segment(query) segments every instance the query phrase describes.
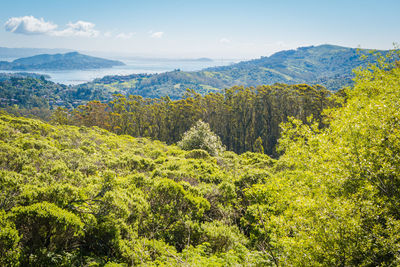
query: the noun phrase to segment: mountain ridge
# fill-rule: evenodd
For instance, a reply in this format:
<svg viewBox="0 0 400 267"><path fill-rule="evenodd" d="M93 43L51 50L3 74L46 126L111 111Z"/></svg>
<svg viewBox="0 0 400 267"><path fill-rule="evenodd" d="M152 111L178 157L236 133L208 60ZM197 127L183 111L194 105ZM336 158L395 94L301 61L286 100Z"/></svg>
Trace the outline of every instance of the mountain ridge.
<svg viewBox="0 0 400 267"><path fill-rule="evenodd" d="M120 61L112 60L80 54L79 52L68 52L63 54L41 54L29 57L19 58L11 62L5 61L0 61L0 69L7 70L62 70L85 69L90 69L107 68L115 66L120 66L125 64Z"/></svg>

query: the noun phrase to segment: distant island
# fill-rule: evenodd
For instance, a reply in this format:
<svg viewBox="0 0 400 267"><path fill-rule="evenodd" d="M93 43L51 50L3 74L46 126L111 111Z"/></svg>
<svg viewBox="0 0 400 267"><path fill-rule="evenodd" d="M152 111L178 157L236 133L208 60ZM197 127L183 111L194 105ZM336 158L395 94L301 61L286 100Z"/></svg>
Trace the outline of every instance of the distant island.
<svg viewBox="0 0 400 267"><path fill-rule="evenodd" d="M70 52L63 54L42 54L29 57L20 58L15 60L11 62L5 61L0 61L0 70L77 70L92 69L109 68L111 67L125 65L122 61L110 60L97 57L94 57L78 53L79 52Z"/></svg>
<svg viewBox="0 0 400 267"><path fill-rule="evenodd" d="M213 62L213 59L204 57L200 58L192 59L187 60L190 61L206 62Z"/></svg>

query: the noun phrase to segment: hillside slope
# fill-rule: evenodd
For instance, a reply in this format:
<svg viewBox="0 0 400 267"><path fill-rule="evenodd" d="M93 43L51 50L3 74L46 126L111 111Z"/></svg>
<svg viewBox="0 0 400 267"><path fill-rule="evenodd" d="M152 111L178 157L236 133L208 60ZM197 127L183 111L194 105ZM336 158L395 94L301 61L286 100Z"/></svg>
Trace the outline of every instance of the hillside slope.
<svg viewBox="0 0 400 267"><path fill-rule="evenodd" d="M242 62L229 66L211 68L207 71L216 71L233 78L237 82L242 82L249 86L253 86L258 84L283 83L313 83L319 80L326 79L330 79L340 77L345 78L350 76L353 69L363 64L363 61L360 59L361 55L367 54L369 50L343 47L332 45L322 45L318 46L301 47L295 50L290 50L278 52L268 57Z"/></svg>
<svg viewBox="0 0 400 267"><path fill-rule="evenodd" d="M238 202L234 182L244 189L250 176L260 182L268 175L265 169L272 165L273 161L268 156L249 153L240 156L228 151L218 160L202 150L184 151L174 146L167 146L161 142L116 135L98 128L63 126L53 126L34 120L3 115L0 119L0 225L8 231L7 243L2 243L4 239L0 238L0 252L5 248L8 254L0 253L0 265L11 265L13 259L25 266L79 266L83 265L102 266L108 261L123 262L135 265L156 262L179 266L181 261L200 265L213 262L219 266L226 265L230 260L242 265L245 261L266 262L261 253L254 251L250 257L247 246L250 242L234 223L239 215L233 206ZM240 254L242 258L230 259L235 254Z"/></svg>
<svg viewBox="0 0 400 267"><path fill-rule="evenodd" d="M56 83L46 80L45 76L37 74L23 74L0 74L0 108L12 107L16 105L21 109L46 108L52 108L60 106L71 108L87 102L87 101L94 100L106 101L111 99L111 93L103 90L98 90L94 89L90 90L83 88L77 88Z"/></svg>
<svg viewBox="0 0 400 267"><path fill-rule="evenodd" d="M274 54L269 57L262 57L258 59L236 63L229 66L216 67L194 72L175 71L150 75L108 76L80 86L85 87L111 89L125 93L154 98L168 95L172 99L181 98L187 88L193 89L202 94L217 92L236 85L250 86L269 85L276 83L297 84L297 83L320 84L331 90L337 90L352 83L352 70L357 67L365 65L374 60L374 56L364 60L359 59L363 55L368 55L371 50L350 48L331 45L321 45L319 46L302 47L295 50L282 51ZM384 54L388 51L379 51Z"/></svg>

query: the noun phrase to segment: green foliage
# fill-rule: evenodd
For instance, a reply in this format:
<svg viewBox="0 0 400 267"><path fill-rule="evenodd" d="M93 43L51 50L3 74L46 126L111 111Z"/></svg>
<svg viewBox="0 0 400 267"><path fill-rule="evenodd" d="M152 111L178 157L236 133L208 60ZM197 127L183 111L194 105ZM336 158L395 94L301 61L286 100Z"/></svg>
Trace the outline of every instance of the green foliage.
<svg viewBox="0 0 400 267"><path fill-rule="evenodd" d="M200 149L193 149L187 153L185 157L187 158L200 159L206 159L210 157L210 155L207 151Z"/></svg>
<svg viewBox="0 0 400 267"><path fill-rule="evenodd" d="M16 207L11 210L11 217L15 224L18 231L22 236L21 241L21 245L23 248L23 253L27 256L34 255L38 258L28 264L37 264L44 260L40 257L46 257L46 255L39 255L42 254L51 252L58 253L67 252L74 248L76 239L83 234L82 230L83 224L77 216L70 212L64 210L51 203L45 202L41 202L26 206Z"/></svg>
<svg viewBox="0 0 400 267"><path fill-rule="evenodd" d="M207 151L210 155L215 156L219 154L225 150L221 142L220 138L211 131L209 125L205 123L200 120L186 132L184 134L181 141L178 142L178 146L184 150L188 150L201 149Z"/></svg>
<svg viewBox="0 0 400 267"><path fill-rule="evenodd" d="M111 99L111 93L105 91L101 91L93 89L81 88L76 88L69 86L54 83L41 77L31 76L21 76L17 74L4 80L0 79L0 108L12 114L20 116L28 116L40 118L49 121L52 114L51 110L61 107L68 108L76 107L91 100L100 100L102 101ZM56 116L60 120L60 111Z"/></svg>
<svg viewBox="0 0 400 267"><path fill-rule="evenodd" d="M20 238L19 234L14 225L7 217L4 211L0 209L0 266L19 266L19 262L20 250L19 245Z"/></svg>
<svg viewBox="0 0 400 267"><path fill-rule="evenodd" d="M264 249L276 262L289 262L294 265L330 266L335 265L397 265L399 262L397 229L400 218L396 208L400 195L398 191L399 164L397 155L399 151L399 118L398 106L400 102L400 69L386 60L366 69L357 71L356 83L354 88L348 92L347 102L343 107L327 111L330 127L320 130L316 124L306 125L294 119L283 125L283 133L280 142L280 147L285 153L274 166L273 175L265 182L246 190L246 196L250 202L246 215L242 220L245 226L249 227L253 242Z"/></svg>
<svg viewBox="0 0 400 267"><path fill-rule="evenodd" d="M214 221L209 223L207 222L202 225L201 230L203 231L201 243L208 243L209 248L214 252L227 252L232 249L246 245L248 239L244 235L240 233L239 229L233 226L228 226L223 223L219 221Z"/></svg>
<svg viewBox="0 0 400 267"><path fill-rule="evenodd" d="M148 99L137 96L124 97L123 95L115 95L115 99L107 104L96 101L92 101L73 110L57 109L52 116L54 122L58 124L66 124L90 126L98 126L119 134L126 134L138 137L144 136L163 141L170 144L179 142L182 137L197 121L201 120L210 125L210 129L220 137L223 145L239 154L247 151L262 152L277 157L275 147L281 131L279 127L280 123L285 122L290 115L307 123L307 117L312 115L319 123L319 127L324 127L322 112L324 108L340 105L341 94L331 98L331 93L319 85L313 86L303 84L293 85L277 84L272 86L260 86L256 88L233 87L225 90L224 94L210 94L203 96L189 89L184 99L173 101L168 97L157 99Z"/></svg>
<svg viewBox="0 0 400 267"><path fill-rule="evenodd" d="M217 157L203 149L184 151L176 146L169 146L159 141L114 134L98 127L54 126L30 119L0 115L0 260L2 265L78 266L291 266L399 266L400 216L398 212L400 176L400 70L390 57L366 68L358 70L354 88L345 90L345 100L323 111L326 99L317 87L298 85L288 89L284 86L252 88L230 88L226 94L202 97L195 94L177 103L164 98L161 102L149 102L141 97L118 98L112 105L119 115L106 114L105 118L119 119L130 124L123 129L124 123L104 125L120 133L149 133L153 127L158 127L156 135L167 135L162 122L182 133L200 118L195 107L211 113L220 106L240 126L228 132L234 137L229 144L260 149L259 144L266 146L269 139L257 132L259 117L274 120L273 125L282 122L278 151L282 154L278 159L248 151L239 155L229 151L220 151ZM299 108L298 117L278 120L271 109L251 106L255 103L282 103L300 95L303 106L286 103L287 111L295 107ZM150 111L146 108L161 110L175 109L174 113L162 112L165 116L155 123L145 126L149 121L138 115ZM81 108L87 124L91 115L103 121L99 111L106 106L98 102ZM182 109L191 115L180 124L172 124L170 119L183 120ZM204 137L212 133L208 127L203 127ZM209 119L217 124L216 116Z"/></svg>
<svg viewBox="0 0 400 267"><path fill-rule="evenodd" d="M231 179L237 175L241 176L249 167L261 171L257 165L265 167L269 157L260 155L261 159L246 162L244 166L237 164L232 168L227 166L233 162L239 163L241 159L235 153L223 152L217 159L204 150L184 151L175 146L168 146L158 141L113 134L97 127L52 126L36 120L2 115L0 119L0 206L2 217L3 248L13 247L13 254L3 254L1 260L11 265L103 266L107 264L138 265L166 265L179 266L183 263L213 265L242 264L250 259L248 243L240 228L237 195L237 190ZM251 256L254 261L259 257Z"/></svg>
<svg viewBox="0 0 400 267"><path fill-rule="evenodd" d="M254 152L264 154L264 149L262 145L262 141L261 137L258 137L255 142L253 146L253 150Z"/></svg>

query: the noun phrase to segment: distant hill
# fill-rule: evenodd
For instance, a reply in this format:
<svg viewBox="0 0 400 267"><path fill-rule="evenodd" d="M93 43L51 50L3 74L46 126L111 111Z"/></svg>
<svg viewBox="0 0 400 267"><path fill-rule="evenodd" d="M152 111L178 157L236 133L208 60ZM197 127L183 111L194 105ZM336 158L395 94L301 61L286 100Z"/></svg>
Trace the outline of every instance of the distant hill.
<svg viewBox="0 0 400 267"><path fill-rule="evenodd" d="M211 62L214 60L209 58L203 57L201 58L193 59L190 61L194 61L207 62Z"/></svg>
<svg viewBox="0 0 400 267"><path fill-rule="evenodd" d="M229 66L210 68L205 71L211 72L218 72L225 76L231 77L236 82L242 83L251 86L262 84L281 83L313 83L318 80L330 78L337 78L338 75L342 77L348 77L351 73L353 69L365 63L360 59L361 55L367 54L370 50L343 47L332 45L321 45L317 46L301 47L295 50L289 50L277 52L269 57L263 57L249 61L245 61Z"/></svg>
<svg viewBox="0 0 400 267"><path fill-rule="evenodd" d="M297 83L320 84L331 90L337 90L352 83L352 70L360 65L364 65L375 59L371 57L364 61L360 59L362 55L367 55L372 50L351 48L332 45L319 45L299 48L295 50L282 51L267 57L241 62L227 66L209 68L194 72L183 72L178 70L159 74L148 75L108 76L80 86L98 88L102 87L106 90L117 91L129 94L141 95L147 97L157 97L169 95L173 99L180 98L188 88L193 89L202 94L214 92L237 85L249 86L268 85L276 83L299 84ZM378 51L384 54L388 51Z"/></svg>
<svg viewBox="0 0 400 267"><path fill-rule="evenodd" d="M42 54L30 57L22 58L17 59L11 62L5 61L0 61L0 69L5 70L68 70L77 69L79 70L86 69L110 68L109 67L124 65L123 62L84 55L77 52L70 52L63 54Z"/></svg>

